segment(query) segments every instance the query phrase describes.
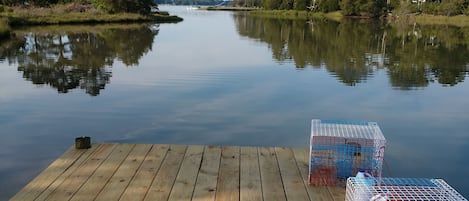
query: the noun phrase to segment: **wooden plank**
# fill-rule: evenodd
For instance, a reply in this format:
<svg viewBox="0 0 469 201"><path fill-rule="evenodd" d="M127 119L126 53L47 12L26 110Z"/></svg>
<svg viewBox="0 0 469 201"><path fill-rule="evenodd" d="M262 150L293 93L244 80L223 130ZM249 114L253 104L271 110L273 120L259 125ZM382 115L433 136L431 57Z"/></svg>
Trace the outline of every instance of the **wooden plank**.
<svg viewBox="0 0 469 201"><path fill-rule="evenodd" d="M154 200L243 200L345 200L345 188L339 187L310 187L308 180L309 152L306 148L290 149L286 148L224 147L171 145L100 144L94 146L88 150L77 150L72 147L53 163L15 196L12 200L45 200L70 200L74 201L87 200Z"/></svg>
<svg viewBox="0 0 469 201"><path fill-rule="evenodd" d="M255 147L241 147L240 164L240 201L258 201L263 199L262 194L261 177L259 167L259 162L258 149Z"/></svg>
<svg viewBox="0 0 469 201"><path fill-rule="evenodd" d="M87 201L94 200L99 193L103 188L108 181L117 170L121 164L128 155L135 145L136 144L118 144L111 153L108 157L98 168L88 180L80 189L74 196L70 201Z"/></svg>
<svg viewBox="0 0 469 201"><path fill-rule="evenodd" d="M274 148L262 147L259 150L259 160L260 166L261 180L263 191L263 199L268 201L281 200L283 201L286 200L286 196L284 190L281 178L277 160Z"/></svg>
<svg viewBox="0 0 469 201"><path fill-rule="evenodd" d="M36 177L22 189L13 197L9 200L14 201L34 200L36 198L56 180L60 176L68 169L75 164L85 152L91 152L94 148L90 150L76 149L72 145L65 153L52 163L41 173Z"/></svg>
<svg viewBox="0 0 469 201"><path fill-rule="evenodd" d="M171 201L190 200L192 196L194 190L197 177L201 164L204 147L202 146L189 146L187 150L177 177L169 198L168 200Z"/></svg>
<svg viewBox="0 0 469 201"><path fill-rule="evenodd" d="M138 169L141 165L144 159L151 149L152 145L146 144L137 144L132 150L128 156L121 165L102 190L98 195L95 200L101 200L105 201L114 200L118 200L121 196L125 189L128 185Z"/></svg>
<svg viewBox="0 0 469 201"><path fill-rule="evenodd" d="M176 177L182 163L186 150L187 146L179 145L171 145L171 146L155 178L154 179L150 188L148 191L144 200L152 201L157 200L166 200L168 199Z"/></svg>
<svg viewBox="0 0 469 201"><path fill-rule="evenodd" d="M169 148L169 145L154 145L150 151L147 156L144 160L141 167L137 172L127 188L124 192L120 200L143 200L147 191L152 183L157 171L158 171L165 156Z"/></svg>
<svg viewBox="0 0 469 201"><path fill-rule="evenodd" d="M275 150L277 156L280 172L282 179L287 200L296 201L309 201L309 197L306 188L305 183L304 183L300 173L293 153L291 149L287 148L282 148L276 147Z"/></svg>
<svg viewBox="0 0 469 201"><path fill-rule="evenodd" d="M220 163L221 153L221 147L217 146L206 146L204 149L204 155L203 153L202 163L197 179L192 199L194 201L214 201L215 199L217 184Z"/></svg>
<svg viewBox="0 0 469 201"><path fill-rule="evenodd" d="M309 179L308 181L309 173L309 149L305 148L292 148L293 152L304 183L308 186L307 191L311 201L328 201L333 200L333 199L327 188L328 187L320 186L315 187L313 186L309 186Z"/></svg>
<svg viewBox="0 0 469 201"><path fill-rule="evenodd" d="M219 177L218 178L218 183L216 195L216 200L225 201L239 201L239 176L240 172L239 167L240 147L227 146L222 148Z"/></svg>
<svg viewBox="0 0 469 201"><path fill-rule="evenodd" d="M95 151L100 149L104 145L102 144L95 144L97 145L93 145L90 149L88 149L81 155L79 159L75 161L72 166L71 166L59 177L46 189L38 196L35 200L39 201L44 200L55 190L73 173L92 155Z"/></svg>
<svg viewBox="0 0 469 201"><path fill-rule="evenodd" d="M115 144L104 144L98 148L88 159L69 176L48 196L47 196L46 200L54 201L58 201L69 200L80 188L88 179L92 174L99 166L109 155L115 147Z"/></svg>

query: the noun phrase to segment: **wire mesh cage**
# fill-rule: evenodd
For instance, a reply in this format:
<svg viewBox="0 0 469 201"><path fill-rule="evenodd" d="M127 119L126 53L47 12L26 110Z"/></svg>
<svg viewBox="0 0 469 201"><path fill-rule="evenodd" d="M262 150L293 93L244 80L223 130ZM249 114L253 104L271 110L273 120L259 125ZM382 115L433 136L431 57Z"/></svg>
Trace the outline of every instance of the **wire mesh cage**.
<svg viewBox="0 0 469 201"><path fill-rule="evenodd" d="M382 173L383 160L386 141L377 123L375 122L353 121L337 121L313 119L311 129L309 179L310 185L321 186L345 186L346 179L351 176L355 176L360 169L364 169L368 173L376 177L380 177Z"/></svg>
<svg viewBox="0 0 469 201"><path fill-rule="evenodd" d="M412 178L365 178L351 177L347 179L346 192L346 201L418 201L422 200L429 201L468 201L464 197L455 190L442 179Z"/></svg>

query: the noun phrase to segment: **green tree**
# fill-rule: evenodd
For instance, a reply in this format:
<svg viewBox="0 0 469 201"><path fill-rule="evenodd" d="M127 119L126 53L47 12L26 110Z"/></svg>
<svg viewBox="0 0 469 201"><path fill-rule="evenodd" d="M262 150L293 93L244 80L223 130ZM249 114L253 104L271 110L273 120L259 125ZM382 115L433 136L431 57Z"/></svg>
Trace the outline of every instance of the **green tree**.
<svg viewBox="0 0 469 201"><path fill-rule="evenodd" d="M294 10L298 10L303 11L301 10L306 10L307 5L311 4L310 3L310 1L308 0L295 0L294 3L293 8Z"/></svg>
<svg viewBox="0 0 469 201"><path fill-rule="evenodd" d="M93 0L92 3L95 7L106 11L110 13L128 12L131 13L149 14L151 12L151 8L156 5L153 0Z"/></svg>
<svg viewBox="0 0 469 201"><path fill-rule="evenodd" d="M341 1L340 2L340 7L344 15L353 16L359 16L376 17L381 15L385 13L386 7L386 0L343 0Z"/></svg>
<svg viewBox="0 0 469 201"><path fill-rule="evenodd" d="M276 10L280 8L281 0L264 0L262 5L263 5L264 8L268 10Z"/></svg>
<svg viewBox="0 0 469 201"><path fill-rule="evenodd" d="M439 14L443 15L452 16L462 14L465 10L467 6L467 2L464 0L446 0L442 2L439 7Z"/></svg>
<svg viewBox="0 0 469 201"><path fill-rule="evenodd" d="M282 10L289 10L293 9L294 0L279 0L281 1L279 9Z"/></svg>
<svg viewBox="0 0 469 201"><path fill-rule="evenodd" d="M341 0L339 4L343 15L349 16L354 15L358 15L358 9L356 7L355 0Z"/></svg>
<svg viewBox="0 0 469 201"><path fill-rule="evenodd" d="M318 4L318 9L322 12L329 12L336 11L340 9L339 5L339 1L337 0L320 0Z"/></svg>

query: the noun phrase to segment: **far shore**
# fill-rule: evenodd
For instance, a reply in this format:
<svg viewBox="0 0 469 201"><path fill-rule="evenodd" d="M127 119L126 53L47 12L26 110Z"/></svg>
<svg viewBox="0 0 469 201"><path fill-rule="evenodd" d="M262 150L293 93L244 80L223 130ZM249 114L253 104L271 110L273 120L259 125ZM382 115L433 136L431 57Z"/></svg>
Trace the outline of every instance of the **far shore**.
<svg viewBox="0 0 469 201"><path fill-rule="evenodd" d="M264 10L260 8L244 7L236 7L207 6L197 8L201 10L224 11L250 11L248 12L250 15L274 18L287 19L326 19L335 21L339 21L344 18L353 18L351 17L342 15L340 11L331 12L327 13L290 10ZM387 17L387 21L399 23L401 22L408 23L415 23L423 25L446 25L462 27L469 27L469 16L462 15L456 16L443 16L422 14L420 15L394 16Z"/></svg>
<svg viewBox="0 0 469 201"><path fill-rule="evenodd" d="M252 11L259 10L262 8L248 7L241 7L223 6L199 6L201 7L196 7L200 10L220 11Z"/></svg>

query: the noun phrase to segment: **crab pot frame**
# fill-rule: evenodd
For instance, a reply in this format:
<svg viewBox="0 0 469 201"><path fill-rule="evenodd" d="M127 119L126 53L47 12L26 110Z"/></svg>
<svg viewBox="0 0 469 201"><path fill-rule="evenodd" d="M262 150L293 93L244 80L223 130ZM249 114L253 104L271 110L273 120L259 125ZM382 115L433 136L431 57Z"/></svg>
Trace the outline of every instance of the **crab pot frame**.
<svg viewBox="0 0 469 201"><path fill-rule="evenodd" d="M354 121L337 121L313 119L311 129L309 179L310 184L316 186L345 186L347 177L355 176L360 169L364 169L368 173L376 177L381 177L386 142L385 138L376 122Z"/></svg>
<svg viewBox="0 0 469 201"><path fill-rule="evenodd" d="M435 201L468 201L464 197L455 190L442 179L414 178L363 178L351 177L347 179L346 194L346 201L363 201L376 200L399 201L414 201L418 200Z"/></svg>

